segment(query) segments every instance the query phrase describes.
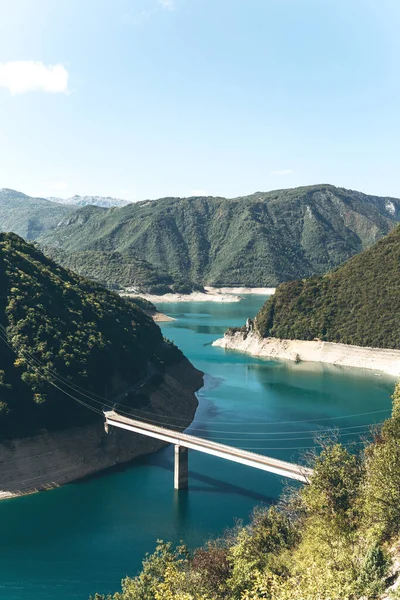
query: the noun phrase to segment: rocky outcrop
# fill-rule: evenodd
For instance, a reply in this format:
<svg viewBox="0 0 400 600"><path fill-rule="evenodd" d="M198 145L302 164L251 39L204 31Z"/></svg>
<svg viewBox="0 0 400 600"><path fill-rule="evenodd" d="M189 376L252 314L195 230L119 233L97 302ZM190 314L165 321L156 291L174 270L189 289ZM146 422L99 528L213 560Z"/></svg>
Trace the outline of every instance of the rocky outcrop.
<svg viewBox="0 0 400 600"><path fill-rule="evenodd" d="M59 486L96 473L122 463L126 463L139 456L154 452L164 446L163 442L128 432L111 428L110 433L105 433L103 420L96 423L60 431L45 431L34 436L0 443L0 499L9 498ZM151 395L150 404L142 409L144 418L164 423L171 427L177 428L187 427L193 419L198 403L195 393L203 384L202 373L195 369L186 358L169 367L160 386Z"/></svg>
<svg viewBox="0 0 400 600"><path fill-rule="evenodd" d="M242 351L256 356L291 360L296 362L305 361L318 362L381 371L394 376L400 376L400 350L372 348L348 345L317 340L313 341L291 340L272 338L263 338L254 331L246 329L246 331L226 332L224 337L213 342L213 346Z"/></svg>

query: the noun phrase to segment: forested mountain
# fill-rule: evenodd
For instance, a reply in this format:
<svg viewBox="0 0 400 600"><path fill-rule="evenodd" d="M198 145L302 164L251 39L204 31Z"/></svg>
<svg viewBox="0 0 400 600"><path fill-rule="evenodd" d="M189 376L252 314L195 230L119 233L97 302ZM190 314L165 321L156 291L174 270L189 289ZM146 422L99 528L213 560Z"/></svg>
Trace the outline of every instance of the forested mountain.
<svg viewBox="0 0 400 600"><path fill-rule="evenodd" d="M391 233L376 243L370 248L324 276L284 283L278 287L275 294L263 306L256 318L256 328L263 337L274 337L286 339L312 340L316 338L327 341L364 346L400 349L400 226L397 226Z"/></svg>
<svg viewBox="0 0 400 600"><path fill-rule="evenodd" d="M95 196L85 196L75 195L75 196L65 199L54 197L49 197L48 200L57 203L82 207L87 205L91 205L108 208L115 207L120 207L128 205L130 203L126 200L111 197Z"/></svg>
<svg viewBox="0 0 400 600"><path fill-rule="evenodd" d="M29 435L43 428L50 430L85 424L102 418L102 401L114 404L116 396L147 376L151 363L153 373L162 373L165 366L182 360L183 356L177 348L164 341L159 327L133 302L127 302L118 295L59 266L14 234L0 234L0 440ZM98 410L94 412L68 396L69 394ZM134 406L137 398L133 395L123 400Z"/></svg>
<svg viewBox="0 0 400 600"><path fill-rule="evenodd" d="M171 274L179 273L200 284L222 285L273 286L281 282L323 273L364 249L391 230L400 219L400 200L372 196L327 185L314 186L256 194L250 196L231 199L206 197L174 198L140 202L118 209L107 210L91 206L84 207L62 221L57 228L41 237L41 243L71 252L94 251L127 253L133 251L140 257ZM85 274L91 277L91 268L87 267Z"/></svg>
<svg viewBox="0 0 400 600"><path fill-rule="evenodd" d="M61 264L110 287L136 287L140 290L161 293L168 291L188 291L202 285L219 285L274 286L282 282L324 273L364 249L389 232L400 219L400 200L373 196L328 185L319 185L250 195L231 199L210 197L172 198L140 202L122 207L104 208L92 205L82 206L57 204L48 200L32 198L11 190L1 190L0 195L0 230L16 232L26 239L34 239ZM83 203L94 196L79 199Z"/></svg>
<svg viewBox="0 0 400 600"><path fill-rule="evenodd" d="M0 190L0 231L6 232L11 231L21 236L26 240L33 240L35 239L50 229L54 229L64 217L71 215L77 208L51 202L42 198L34 198L13 190L4 188Z"/></svg>
<svg viewBox="0 0 400 600"><path fill-rule="evenodd" d="M179 273L172 275L168 273L161 267L156 268L143 258L139 257L136 252L130 250L125 253L113 251L100 251L92 250L77 252L70 252L51 246L42 246L42 250L47 256L63 266L115 290L126 289L131 289L137 292L145 292L153 294L178 293L189 293L196 289L203 289Z"/></svg>

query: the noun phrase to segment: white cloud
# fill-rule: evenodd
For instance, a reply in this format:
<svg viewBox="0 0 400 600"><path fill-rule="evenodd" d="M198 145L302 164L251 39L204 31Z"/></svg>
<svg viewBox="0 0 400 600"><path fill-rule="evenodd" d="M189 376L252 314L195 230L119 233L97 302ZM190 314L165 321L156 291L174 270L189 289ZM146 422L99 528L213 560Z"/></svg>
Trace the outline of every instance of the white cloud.
<svg viewBox="0 0 400 600"><path fill-rule="evenodd" d="M175 1L173 0L159 0L159 5L160 3L161 7L167 10L174 10L175 8Z"/></svg>
<svg viewBox="0 0 400 600"><path fill-rule="evenodd" d="M12 61L8 62L0 62L0 87L6 87L12 94L16 94L39 90L44 92L55 93L67 93L68 79L69 75L64 66L60 64L52 65L45 65L41 62L37 61Z"/></svg>
<svg viewBox="0 0 400 600"><path fill-rule="evenodd" d="M207 191L205 190L193 189L190 191L190 195L193 196L201 197L202 196L207 196L209 195Z"/></svg>
<svg viewBox="0 0 400 600"><path fill-rule="evenodd" d="M281 170L275 170L270 172L271 175L275 175L280 176L288 175L294 172L293 171L292 169L283 169Z"/></svg>

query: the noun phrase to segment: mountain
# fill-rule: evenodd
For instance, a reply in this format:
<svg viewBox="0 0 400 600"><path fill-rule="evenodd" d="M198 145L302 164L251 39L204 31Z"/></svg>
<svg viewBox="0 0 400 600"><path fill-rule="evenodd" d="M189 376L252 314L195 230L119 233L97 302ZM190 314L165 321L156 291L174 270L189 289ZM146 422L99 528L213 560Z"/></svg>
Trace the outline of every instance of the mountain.
<svg viewBox="0 0 400 600"><path fill-rule="evenodd" d="M34 198L10 189L4 188L0 190L0 231L11 231L21 236L27 240L33 240L44 233L48 230L56 228L59 223L64 217L72 215L76 208L60 204L59 205L42 198Z"/></svg>
<svg viewBox="0 0 400 600"><path fill-rule="evenodd" d="M159 327L139 307L102 287L60 267L35 248L14 234L0 234L0 440L33 435L43 429L50 431L80 426L94 422L99 423L101 429L103 420L102 405L112 406L120 394L133 389L138 382L147 381L149 397L143 397L146 390L142 382L140 398L135 392L124 396L125 410L148 404L147 411L151 411L150 395L160 387L166 368L179 363L183 377L189 377L194 369L177 348L164 340ZM177 406L168 407L169 414L182 413L182 394L175 377L168 376L175 391L167 393L176 400ZM199 387L199 377L195 385L187 384L190 410L197 404L192 392ZM160 405L158 415L164 411Z"/></svg>
<svg viewBox="0 0 400 600"><path fill-rule="evenodd" d="M123 199L119 199L110 197L94 196L85 196L75 195L75 196L65 199L54 197L49 197L48 200L55 203L59 203L67 205L79 206L80 207L91 205L108 208L115 207L120 207L128 205L129 201Z"/></svg>
<svg viewBox="0 0 400 600"><path fill-rule="evenodd" d="M275 294L263 306L256 318L256 327L261 336L289 339L312 340L316 338L327 341L363 346L400 349L400 226L397 226L392 232L365 251L349 260L341 266L323 276L303 280L284 283L278 287Z"/></svg>
<svg viewBox="0 0 400 600"><path fill-rule="evenodd" d="M58 204L45 199L33 198L11 190L0 190L0 230L13 231L28 240L35 240L61 264L112 288L136 288L140 291L190 291L201 285L271 287L285 281L321 274L361 251L389 232L400 219L400 203L398 199L372 196L328 185L319 185L250 195L231 199L210 197L167 198L110 208L90 205L80 207L75 204ZM74 197L78 202L97 197Z"/></svg>
<svg viewBox="0 0 400 600"><path fill-rule="evenodd" d="M323 273L363 250L389 232L400 219L400 200L369 195L328 185L306 187L262 193L231 199L210 197L172 198L139 202L121 208L105 209L88 205L65 217L57 227L41 236L39 243L61 249L66 252L118 252L122 255L132 252L149 262L156 269L161 269L172 275L178 273L201 285L234 286L274 286L282 282ZM91 276L90 267L84 274Z"/></svg>
<svg viewBox="0 0 400 600"><path fill-rule="evenodd" d="M189 293L195 290L201 290L202 286L195 284L187 278L179 274L170 275L161 267L156 268L143 258L139 257L134 251L129 251L123 254L115 251L100 251L92 250L77 252L71 252L50 246L41 246L42 251L50 258L59 264L79 274L87 277L111 289L117 290L122 289L142 293L158 294L173 293Z"/></svg>

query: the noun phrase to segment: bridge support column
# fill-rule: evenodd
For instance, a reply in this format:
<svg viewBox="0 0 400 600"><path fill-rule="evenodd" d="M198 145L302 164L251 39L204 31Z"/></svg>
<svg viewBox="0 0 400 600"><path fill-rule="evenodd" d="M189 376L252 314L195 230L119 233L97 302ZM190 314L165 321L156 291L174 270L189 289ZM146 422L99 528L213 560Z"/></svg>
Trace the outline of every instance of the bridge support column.
<svg viewBox="0 0 400 600"><path fill-rule="evenodd" d="M188 489L188 449L178 445L174 445L174 488L177 490L184 489Z"/></svg>

